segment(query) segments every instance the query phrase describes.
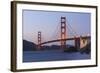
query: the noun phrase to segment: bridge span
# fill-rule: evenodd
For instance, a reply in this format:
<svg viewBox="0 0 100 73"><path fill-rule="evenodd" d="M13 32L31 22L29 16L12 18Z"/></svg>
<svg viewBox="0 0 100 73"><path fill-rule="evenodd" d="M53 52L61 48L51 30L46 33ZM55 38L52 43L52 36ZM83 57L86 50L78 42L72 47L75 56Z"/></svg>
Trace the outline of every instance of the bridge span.
<svg viewBox="0 0 100 73"><path fill-rule="evenodd" d="M78 38L85 39L90 39L92 37L88 36L82 36L78 37L75 37L63 39L59 39L47 41L40 44L38 45L41 45L54 42L58 42L62 40L63 41L74 40Z"/></svg>
<svg viewBox="0 0 100 73"><path fill-rule="evenodd" d="M88 43L90 43L90 38L92 37L89 35L88 36L79 35L78 37L75 31L72 32L75 33L76 35L73 36L73 37L68 37L68 31L67 31L67 28L68 26L67 25L70 25L67 23L66 17L61 17L61 20L60 20L60 39L54 39L54 40L50 40L50 41L42 42L42 38L41 37L42 34L41 34L41 31L38 32L38 45L37 46L38 46L38 50L40 50L41 49L41 47L43 44L53 43L53 42L60 42L61 45L61 50L62 48L66 48L66 41L73 40L75 41L75 46L76 48L81 48L87 45ZM71 27L71 26L70 26ZM77 36L77 37L76 36Z"/></svg>

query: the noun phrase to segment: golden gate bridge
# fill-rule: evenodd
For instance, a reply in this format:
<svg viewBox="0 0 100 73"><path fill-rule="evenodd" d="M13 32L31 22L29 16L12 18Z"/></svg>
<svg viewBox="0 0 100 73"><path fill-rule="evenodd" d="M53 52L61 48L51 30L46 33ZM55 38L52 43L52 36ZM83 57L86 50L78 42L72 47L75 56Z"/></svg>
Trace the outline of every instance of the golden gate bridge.
<svg viewBox="0 0 100 73"><path fill-rule="evenodd" d="M42 37L41 39L42 35L42 32L40 31L38 31L38 37L37 41L38 39L37 50L41 50L42 45L55 42L60 42L61 48L62 49L67 48L66 45L66 41L73 40L75 44L75 48L80 49L84 47L85 46L90 43L90 40L91 36L89 35L84 35L86 36L80 35L76 35L72 37L68 37L66 31L67 33L66 29L67 30L66 26L68 26L68 25L66 21L66 17L61 17L60 26L60 39L57 38L57 39L47 41L43 42L42 41ZM69 25L71 29L73 28ZM74 30L73 32L76 34L76 33Z"/></svg>

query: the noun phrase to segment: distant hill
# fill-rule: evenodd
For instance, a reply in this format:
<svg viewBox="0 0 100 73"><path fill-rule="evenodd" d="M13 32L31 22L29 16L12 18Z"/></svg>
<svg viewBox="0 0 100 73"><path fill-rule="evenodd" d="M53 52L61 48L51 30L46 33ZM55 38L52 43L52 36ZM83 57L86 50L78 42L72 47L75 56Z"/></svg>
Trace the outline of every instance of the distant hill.
<svg viewBox="0 0 100 73"><path fill-rule="evenodd" d="M67 45L65 49L64 48L64 52L72 53L73 52L77 52L78 50L78 49L74 47L76 46L71 45Z"/></svg>
<svg viewBox="0 0 100 73"><path fill-rule="evenodd" d="M42 46L42 50L59 50L61 47L58 45L53 45L49 46Z"/></svg>
<svg viewBox="0 0 100 73"><path fill-rule="evenodd" d="M61 45L52 45L50 46L42 46L42 48L40 49L45 50L61 50ZM76 51L75 47L73 45L69 45L69 44L65 46L68 48L64 48L64 51L69 51L67 52L73 51L71 52Z"/></svg>
<svg viewBox="0 0 100 73"><path fill-rule="evenodd" d="M32 51L36 50L36 44L33 43L29 41L25 40L23 40L23 51Z"/></svg>

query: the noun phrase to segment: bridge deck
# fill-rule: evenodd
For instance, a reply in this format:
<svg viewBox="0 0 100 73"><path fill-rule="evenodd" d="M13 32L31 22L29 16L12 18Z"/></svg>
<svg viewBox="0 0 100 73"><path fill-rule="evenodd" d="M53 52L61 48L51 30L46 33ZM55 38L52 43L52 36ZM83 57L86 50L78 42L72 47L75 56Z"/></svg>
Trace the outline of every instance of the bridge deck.
<svg viewBox="0 0 100 73"><path fill-rule="evenodd" d="M38 45L48 44L47 43L57 42L62 40L66 41L64 40L75 40L76 38L89 39L92 37L90 36L82 36L80 37L75 37L63 39L59 39L48 41L44 42Z"/></svg>

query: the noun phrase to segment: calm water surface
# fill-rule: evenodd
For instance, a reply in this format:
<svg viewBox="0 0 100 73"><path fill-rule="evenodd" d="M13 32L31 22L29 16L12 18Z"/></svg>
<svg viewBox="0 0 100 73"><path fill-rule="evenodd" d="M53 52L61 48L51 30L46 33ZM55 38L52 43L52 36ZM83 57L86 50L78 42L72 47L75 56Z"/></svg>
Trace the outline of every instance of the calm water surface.
<svg viewBox="0 0 100 73"><path fill-rule="evenodd" d="M33 62L46 61L52 61L65 60L77 60L90 59L91 57L91 55L89 54L84 53L82 54L79 52L68 53L66 52L62 52L58 50L51 50L47 51L24 51L23 54L23 62Z"/></svg>

